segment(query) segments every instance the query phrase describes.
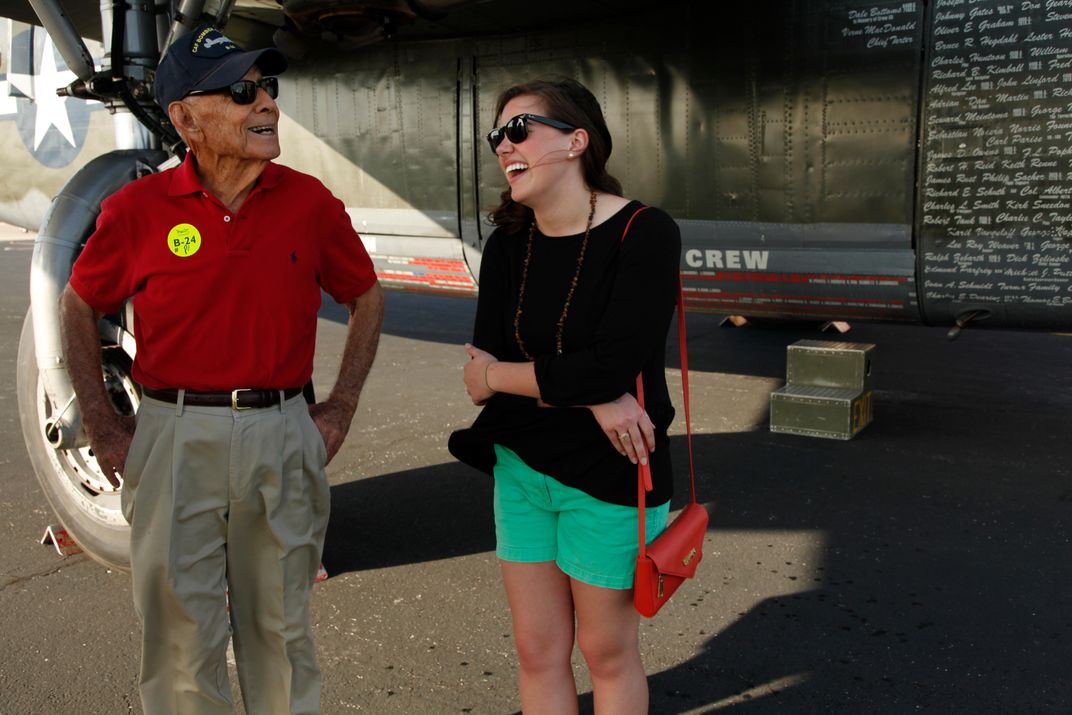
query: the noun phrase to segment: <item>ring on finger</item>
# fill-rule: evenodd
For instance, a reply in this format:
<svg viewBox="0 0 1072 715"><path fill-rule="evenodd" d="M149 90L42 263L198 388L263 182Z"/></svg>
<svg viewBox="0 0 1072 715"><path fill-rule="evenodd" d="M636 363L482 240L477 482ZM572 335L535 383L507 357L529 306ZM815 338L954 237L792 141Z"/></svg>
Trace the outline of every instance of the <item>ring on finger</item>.
<svg viewBox="0 0 1072 715"><path fill-rule="evenodd" d="M630 434L626 432L619 433L618 437L621 441L625 441L629 439L630 439Z"/></svg>

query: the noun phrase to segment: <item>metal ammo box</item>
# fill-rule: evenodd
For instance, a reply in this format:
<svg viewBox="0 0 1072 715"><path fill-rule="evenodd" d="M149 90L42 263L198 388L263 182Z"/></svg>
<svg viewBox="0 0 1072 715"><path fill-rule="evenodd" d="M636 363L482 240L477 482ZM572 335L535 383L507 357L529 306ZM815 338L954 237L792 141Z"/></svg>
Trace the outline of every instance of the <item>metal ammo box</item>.
<svg viewBox="0 0 1072 715"><path fill-rule="evenodd" d="M872 360L875 346L871 344L810 340L800 340L787 348L787 384L770 395L770 430L776 432L848 440L872 421Z"/></svg>

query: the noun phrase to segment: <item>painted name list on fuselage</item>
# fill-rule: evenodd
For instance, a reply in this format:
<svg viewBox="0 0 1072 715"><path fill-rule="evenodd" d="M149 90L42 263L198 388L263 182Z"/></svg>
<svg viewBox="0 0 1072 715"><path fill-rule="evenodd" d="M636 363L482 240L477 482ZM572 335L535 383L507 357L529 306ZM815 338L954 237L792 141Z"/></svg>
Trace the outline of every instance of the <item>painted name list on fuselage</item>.
<svg viewBox="0 0 1072 715"><path fill-rule="evenodd" d="M1055 319L1072 314L1072 18L1072 0L975 1L971 0L939 0L934 4L925 92L919 231L924 303L932 320L946 319L976 307L999 312L1028 328L1043 315Z"/></svg>

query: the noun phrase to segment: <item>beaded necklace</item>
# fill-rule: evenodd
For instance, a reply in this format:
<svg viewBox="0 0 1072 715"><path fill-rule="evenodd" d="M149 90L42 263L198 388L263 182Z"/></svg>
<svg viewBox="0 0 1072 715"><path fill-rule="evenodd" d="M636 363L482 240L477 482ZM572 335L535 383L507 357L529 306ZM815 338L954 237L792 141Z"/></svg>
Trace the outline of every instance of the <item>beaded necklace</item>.
<svg viewBox="0 0 1072 715"><path fill-rule="evenodd" d="M587 221L574 275L560 316L556 324L555 342L556 346L556 354L561 355L563 351L562 343L564 326L568 312L578 281L584 259L597 201L597 193L592 191L590 197L590 206ZM525 258L523 265L517 306L514 318L515 339L522 354L527 360L533 360L532 356L527 352L520 334L520 320L522 313L522 305L524 297L536 225L534 218L529 229Z"/></svg>

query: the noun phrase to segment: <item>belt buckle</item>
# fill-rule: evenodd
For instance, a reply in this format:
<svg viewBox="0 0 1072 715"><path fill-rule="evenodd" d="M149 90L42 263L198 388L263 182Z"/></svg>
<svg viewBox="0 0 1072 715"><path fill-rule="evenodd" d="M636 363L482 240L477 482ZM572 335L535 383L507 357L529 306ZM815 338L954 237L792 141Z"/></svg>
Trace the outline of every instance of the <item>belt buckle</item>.
<svg viewBox="0 0 1072 715"><path fill-rule="evenodd" d="M237 389L231 391L231 403L232 409L238 411L252 409L252 407L246 406L240 406L238 403L238 399L239 393L253 391L253 390L249 388Z"/></svg>

